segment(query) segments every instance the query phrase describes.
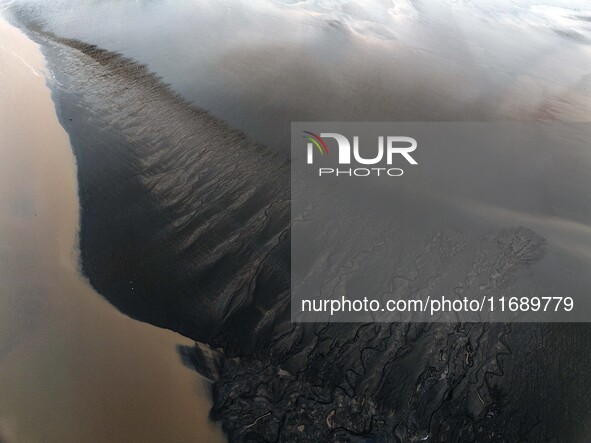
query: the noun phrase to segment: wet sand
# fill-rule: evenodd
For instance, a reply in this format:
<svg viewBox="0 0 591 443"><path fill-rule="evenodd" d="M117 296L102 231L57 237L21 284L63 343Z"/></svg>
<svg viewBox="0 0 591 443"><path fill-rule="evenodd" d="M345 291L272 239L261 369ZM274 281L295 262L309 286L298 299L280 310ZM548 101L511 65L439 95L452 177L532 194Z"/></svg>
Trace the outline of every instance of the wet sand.
<svg viewBox="0 0 591 443"><path fill-rule="evenodd" d="M175 333L130 319L117 311L88 285L79 272L79 255L77 241L79 214L75 164L67 135L60 125L44 77L44 60L37 46L16 28L0 19L0 77L4 87L0 89L0 157L0 342L0 441L17 442L122 441L223 441L222 433L208 419L210 404L205 381L181 364L176 349L177 344L191 345L191 341Z"/></svg>

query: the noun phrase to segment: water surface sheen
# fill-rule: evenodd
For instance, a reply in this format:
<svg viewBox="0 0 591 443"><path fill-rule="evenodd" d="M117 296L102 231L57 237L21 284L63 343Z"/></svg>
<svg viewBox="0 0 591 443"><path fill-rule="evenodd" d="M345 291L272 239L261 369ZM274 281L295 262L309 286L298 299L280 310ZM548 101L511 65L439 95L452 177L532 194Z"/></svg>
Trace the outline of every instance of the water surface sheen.
<svg viewBox="0 0 591 443"><path fill-rule="evenodd" d="M302 1L261 0L250 2L224 0L190 1L138 1L88 0L84 2L19 0L14 4L30 6L33 17L58 36L73 38L121 53L147 66L183 97L255 137L258 141L287 152L290 121L453 121L528 120L551 119L588 121L590 114L591 11L585 1L533 0L486 2L380 0L358 3L344 0Z"/></svg>

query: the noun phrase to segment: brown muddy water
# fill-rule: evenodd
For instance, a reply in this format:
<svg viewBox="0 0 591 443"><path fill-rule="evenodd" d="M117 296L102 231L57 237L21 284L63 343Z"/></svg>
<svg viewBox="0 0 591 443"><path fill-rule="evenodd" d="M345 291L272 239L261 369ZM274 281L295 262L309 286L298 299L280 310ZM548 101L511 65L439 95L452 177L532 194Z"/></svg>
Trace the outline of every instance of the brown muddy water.
<svg viewBox="0 0 591 443"><path fill-rule="evenodd" d="M14 442L127 441L223 441L223 434L208 419L210 404L205 380L182 365L176 351L177 344L191 344L190 340L175 333L133 320L120 313L91 288L80 274L77 240L79 213L75 163L67 135L60 125L45 81L44 60L37 46L16 28L0 19L0 111L0 335L0 441Z"/></svg>

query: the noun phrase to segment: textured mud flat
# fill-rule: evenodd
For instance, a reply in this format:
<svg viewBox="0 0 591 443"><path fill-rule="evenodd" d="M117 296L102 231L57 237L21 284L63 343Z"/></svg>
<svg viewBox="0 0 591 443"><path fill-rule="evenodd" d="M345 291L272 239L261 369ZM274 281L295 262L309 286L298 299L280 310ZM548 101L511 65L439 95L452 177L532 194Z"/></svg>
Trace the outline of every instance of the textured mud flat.
<svg viewBox="0 0 591 443"><path fill-rule="evenodd" d="M590 431L591 403L588 398L591 331L586 325L470 324L291 324L289 318L289 172L286 160L178 97L142 66L113 53L74 40L57 40L48 35L34 34L44 46L56 79L54 96L62 123L71 136L78 164L82 211L81 242L83 270L95 288L127 315L181 332L199 342L194 348L180 349L185 361L213 381L213 419L220 421L231 441L582 441ZM534 244L526 263L539 259L544 241L536 233L518 228L497 234L502 244ZM519 265L507 262L507 277Z"/></svg>

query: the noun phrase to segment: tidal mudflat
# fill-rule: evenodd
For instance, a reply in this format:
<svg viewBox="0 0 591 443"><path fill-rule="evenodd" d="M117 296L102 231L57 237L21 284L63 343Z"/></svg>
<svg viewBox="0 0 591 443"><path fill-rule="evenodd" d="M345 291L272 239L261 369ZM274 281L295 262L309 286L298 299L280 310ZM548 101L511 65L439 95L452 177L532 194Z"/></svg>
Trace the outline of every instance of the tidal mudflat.
<svg viewBox="0 0 591 443"><path fill-rule="evenodd" d="M589 121L589 12L581 1L548 0L542 8L535 1L463 2L363 2L363 9L348 1L177 2L87 1L72 9L70 1L13 1L13 9L44 50L52 70L52 90L60 122L69 135L77 161L81 214L80 242L83 272L97 292L131 317L181 332L199 343L182 349L185 361L214 382L212 415L232 441L532 441L549 440L584 441L590 430L591 402L588 396L591 332L587 324L418 323L298 324L289 322L290 192L285 142L291 120L460 121ZM504 204L463 203L448 229L401 236L412 251L423 251L435 274L441 274L446 251L468 239L467 222L486 220L494 231L507 224L519 237L571 255L578 265L551 275L576 279L589 269L588 153L584 150L564 157L570 168L561 181L524 157L512 164L534 173L541 185L525 195L503 187L489 191ZM514 242L497 235L504 250L499 262L510 266ZM470 197L471 188L452 180L446 188L457 197ZM455 266L460 285L471 284L471 266ZM521 198L534 209L519 212L506 205ZM436 205L424 205L426 220L435 220ZM457 210L444 197L436 199L440 208ZM445 174L431 158L423 167ZM415 258L407 253L399 262L414 267ZM433 238L430 249L420 241ZM492 259L483 248L483 260Z"/></svg>

